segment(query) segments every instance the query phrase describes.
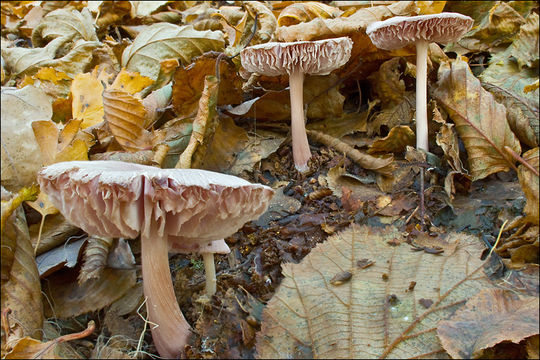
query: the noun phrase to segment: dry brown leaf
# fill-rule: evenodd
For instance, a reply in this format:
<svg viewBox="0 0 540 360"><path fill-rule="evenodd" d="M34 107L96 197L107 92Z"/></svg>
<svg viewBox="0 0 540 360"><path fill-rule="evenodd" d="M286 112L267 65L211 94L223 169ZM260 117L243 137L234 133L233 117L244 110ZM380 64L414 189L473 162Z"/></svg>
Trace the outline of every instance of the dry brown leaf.
<svg viewBox="0 0 540 360"><path fill-rule="evenodd" d="M537 335L530 337L527 341L526 346L528 357L528 359L536 359L540 358L540 350L539 352L540 346L540 339L539 335Z"/></svg>
<svg viewBox="0 0 540 360"><path fill-rule="evenodd" d="M357 132L366 132L367 119L373 106L369 106L368 110L361 113L343 113L341 117L337 118L331 117L321 121L316 122L312 122L306 125L306 129L319 131L331 136L338 138L342 138L343 136Z"/></svg>
<svg viewBox="0 0 540 360"><path fill-rule="evenodd" d="M99 124L103 121L103 115L104 115L102 94L103 92L103 86L96 74L86 73L82 73L75 76L71 86L72 98L72 115L73 119L82 120L81 127L82 129Z"/></svg>
<svg viewBox="0 0 540 360"><path fill-rule="evenodd" d="M212 141L219 118L217 114L218 81L215 76L209 75L205 77L203 92L199 101L199 105L197 115L194 121L190 139L186 149L180 156L175 168L198 168L204 157L206 152Z"/></svg>
<svg viewBox="0 0 540 360"><path fill-rule="evenodd" d="M456 59L450 63L440 63L437 86L434 91L434 96L437 100L446 110L456 125L456 129L464 143L468 153L468 159L472 180L475 181L484 178L490 174L515 168L514 161L504 150L504 146L508 146L517 153L522 152L519 142L511 130L506 119L506 108L494 100L493 95L482 88L480 82L472 73L467 63L460 59Z"/></svg>
<svg viewBox="0 0 540 360"><path fill-rule="evenodd" d="M251 172L256 164L260 162L261 160L266 158L276 151L277 151L285 139L285 137L274 133L258 130L256 135L248 135L248 141L243 150L236 155L233 162L227 172L232 175L240 175L245 171Z"/></svg>
<svg viewBox="0 0 540 360"><path fill-rule="evenodd" d="M485 350L503 341L509 341L517 343L530 336L538 334L539 322L539 307L538 298L533 296L520 296L509 290L497 289L484 289L469 300L464 307L460 309L447 320L441 321L437 328L437 334L445 350L455 359L480 358Z"/></svg>
<svg viewBox="0 0 540 360"><path fill-rule="evenodd" d="M406 64L404 59L400 57L395 57L382 63L378 71L367 77L375 94L380 99L382 108L392 108L401 102L406 93L405 84L404 80L402 78L404 69Z"/></svg>
<svg viewBox="0 0 540 360"><path fill-rule="evenodd" d="M39 279L38 272L31 243L24 211L20 203L25 200L29 200L27 196L21 196L21 192L16 196L9 194L2 186L2 222L1 239L2 247L1 256L2 260L1 287L1 310L11 309L9 334L2 334L7 337L2 339L2 343L26 336L30 336L40 340L42 335L40 331L43 324L43 308L41 300L41 285ZM4 204L10 200L18 200L15 209L5 209Z"/></svg>
<svg viewBox="0 0 540 360"><path fill-rule="evenodd" d="M138 98L128 93L123 91L107 89L103 93L103 105L105 118L111 133L119 144L126 150L132 152L143 150L147 150L152 148L152 134L144 128L147 114L142 101Z"/></svg>
<svg viewBox="0 0 540 360"><path fill-rule="evenodd" d="M69 238L80 232L81 230L71 224L64 218L62 214L58 213L46 217L42 228L40 244L38 246L37 242L41 225L40 222L29 226L29 230L33 248L36 249L36 255L39 255L65 242Z"/></svg>
<svg viewBox="0 0 540 360"><path fill-rule="evenodd" d="M55 273L46 278L48 286L43 289L46 296L52 305L54 309L46 308L45 313L47 317L54 316L60 318L67 318L80 315L90 311L98 310L109 305L118 299L128 290L135 285L136 277L136 270L120 270L105 268L99 279L92 279L87 281L81 285L77 285L77 275L75 271L59 272Z"/></svg>
<svg viewBox="0 0 540 360"><path fill-rule="evenodd" d="M395 106L382 109L367 125L367 135L372 136L375 134L380 134L382 126L385 126L388 130L396 126L405 125L410 125L412 122L415 109L415 94L412 92L408 92Z"/></svg>
<svg viewBox="0 0 540 360"><path fill-rule="evenodd" d="M465 171L462 163L460 158L458 138L453 124L443 123L439 131L436 136L436 141L443 151L446 159L449 165L454 171L461 172Z"/></svg>
<svg viewBox="0 0 540 360"><path fill-rule="evenodd" d="M217 60L215 56L202 56L186 67L178 67L174 76L174 84L172 90L172 104L177 116L182 117L186 117L193 116L197 112L199 100L202 94L204 85L204 78L209 75L216 75L216 62ZM218 95L218 106L224 105L239 104L242 100L242 81L235 68L228 62L222 59L220 65L220 79Z"/></svg>
<svg viewBox="0 0 540 360"><path fill-rule="evenodd" d="M131 71L137 72L154 80L158 79L160 73L162 60L171 59L179 59L184 66L190 63L192 59L208 51L222 51L224 46L224 42L222 33L218 31L197 31L191 25L179 26L169 23L157 23L143 30L135 39L132 45L125 48L122 57L122 66Z"/></svg>
<svg viewBox="0 0 540 360"><path fill-rule="evenodd" d="M405 151L406 146L414 146L416 137L413 131L407 126L396 126L391 129L389 133L385 138L376 140L368 149L367 151L369 154L380 153L389 153L387 152L400 153Z"/></svg>
<svg viewBox="0 0 540 360"><path fill-rule="evenodd" d="M533 173L523 165L518 166L518 177L527 201L523 211L527 216L528 221L535 225L539 225L539 210L538 206L540 199L539 193L540 189L539 177ZM539 171L539 148L537 147L530 150L523 154L523 159L526 161L538 171Z"/></svg>
<svg viewBox="0 0 540 360"><path fill-rule="evenodd" d="M455 250L436 255L420 252L411 252L408 244L399 241L395 247L387 243L402 239L402 235L395 227L373 228L353 224L350 228L329 238L315 248L298 264L287 263L282 265L285 278L264 311L261 330L257 336L257 357L265 358L408 358L425 356L443 358L447 357L435 335L437 323L448 316L466 300L482 289L492 287L482 271L482 263L479 259L483 246L478 238L453 232L445 237L446 242L455 246ZM338 286L330 284L330 279L344 271L352 272L352 278L347 282ZM367 259L374 262L372 266L360 270L356 265L358 259ZM419 302L422 298L434 302L427 310ZM408 290L411 281L417 282L413 291Z"/></svg>
<svg viewBox="0 0 540 360"><path fill-rule="evenodd" d="M34 132L35 137L38 142L45 165L57 162L76 160L88 160L88 151L94 142L93 136L87 133L80 132L81 120L71 120L59 131L57 125L51 121L36 121L31 124Z"/></svg>
<svg viewBox="0 0 540 360"><path fill-rule="evenodd" d="M494 95L496 101L504 105L507 110L507 119L511 129L521 141L531 147L538 146L540 137L539 132L540 125L538 120L539 116L538 108L533 105L532 102L522 97L515 94L511 91L489 83L482 83L483 87Z"/></svg>
<svg viewBox="0 0 540 360"><path fill-rule="evenodd" d="M254 18L257 14L257 20L258 24L256 33L253 40L251 44L255 45L255 44L268 42L273 40L274 38L277 26L277 20L272 12L269 7L262 3L258 1L246 1L242 3L242 4L252 18Z"/></svg>
<svg viewBox="0 0 540 360"><path fill-rule="evenodd" d="M90 279L98 279L102 271L107 264L107 258L114 239L95 236L88 236L88 242L84 251L84 262L79 273L78 279L79 285Z"/></svg>
<svg viewBox="0 0 540 360"><path fill-rule="evenodd" d="M236 154L238 154L245 150L248 140L247 132L242 128L236 125L231 118L224 116L220 116L219 122L216 128L212 143L210 144L203 161L201 165L203 169L214 171L227 173L235 161Z"/></svg>
<svg viewBox="0 0 540 360"><path fill-rule="evenodd" d="M288 26L297 24L301 22L308 22L316 18L326 19L339 17L343 12L338 8L318 2L304 2L300 3L294 3L288 6L281 11L277 20L278 26Z"/></svg>
<svg viewBox="0 0 540 360"><path fill-rule="evenodd" d="M378 190L361 182L358 178L351 174L347 173L345 168L340 165L338 165L329 169L326 178L328 186L336 197L342 197L343 193L343 188L345 187L350 190L357 199L361 201L366 201L373 200L381 196L385 196L385 194Z"/></svg>

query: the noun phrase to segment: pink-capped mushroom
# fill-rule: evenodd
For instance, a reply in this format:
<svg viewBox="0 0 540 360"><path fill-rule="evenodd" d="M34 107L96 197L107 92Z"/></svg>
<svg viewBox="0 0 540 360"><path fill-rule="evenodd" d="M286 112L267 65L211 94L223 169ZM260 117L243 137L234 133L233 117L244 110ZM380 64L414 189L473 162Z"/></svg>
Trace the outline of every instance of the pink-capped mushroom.
<svg viewBox="0 0 540 360"><path fill-rule="evenodd" d="M240 54L242 65L247 71L269 76L289 75L291 111L291 131L293 155L295 167L300 173L305 172L309 169L308 164L311 154L305 128L305 124L303 100L303 82L305 74L318 75L326 75L341 67L349 60L353 43L349 36L315 41L283 42L285 43L273 42L255 45L243 49Z"/></svg>
<svg viewBox="0 0 540 360"><path fill-rule="evenodd" d="M148 320L158 325L152 329L152 336L159 355L169 358L180 357L192 332L177 303L172 283L168 260L168 252L198 252L202 253L229 252L223 238L234 234L244 223L257 218L265 211L274 190L263 185L250 183L238 177L197 169L161 169L153 167L116 161L71 161L53 164L42 169L38 175L38 183L53 203L69 221L90 234L109 237L135 238L140 235L144 294L147 299ZM213 277L215 290L215 271Z"/></svg>

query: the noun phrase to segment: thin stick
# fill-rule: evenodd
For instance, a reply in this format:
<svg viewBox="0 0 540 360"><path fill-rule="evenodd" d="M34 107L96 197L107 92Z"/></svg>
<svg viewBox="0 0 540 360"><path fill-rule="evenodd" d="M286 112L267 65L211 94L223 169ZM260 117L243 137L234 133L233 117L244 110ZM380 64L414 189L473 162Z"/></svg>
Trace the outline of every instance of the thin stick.
<svg viewBox="0 0 540 360"><path fill-rule="evenodd" d="M519 155L512 150L509 146L505 146L504 149L506 151L515 159L532 172L538 177L540 177L540 175L538 171L530 164L524 159Z"/></svg>

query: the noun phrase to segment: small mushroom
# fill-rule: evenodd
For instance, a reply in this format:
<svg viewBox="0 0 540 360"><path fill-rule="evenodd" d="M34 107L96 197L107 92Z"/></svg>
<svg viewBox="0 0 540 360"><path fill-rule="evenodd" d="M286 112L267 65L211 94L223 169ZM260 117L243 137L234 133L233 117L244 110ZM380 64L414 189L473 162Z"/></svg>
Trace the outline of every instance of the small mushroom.
<svg viewBox="0 0 540 360"><path fill-rule="evenodd" d="M222 238L232 235L246 222L258 218L266 209L274 191L270 188L259 184L253 184L236 177L197 169L161 169L153 167L116 161L72 161L57 163L44 168L38 173L38 183L53 203L68 220L90 234L100 236L134 238L140 234L143 280L149 321L158 325L151 330L156 348L162 357L175 358L181 355L191 333L191 329L179 308L173 289L168 261L168 251L185 252L222 252L229 249Z"/></svg>
<svg viewBox="0 0 540 360"><path fill-rule="evenodd" d="M447 43L459 40L463 35L469 31L475 21L471 18L460 13L444 13L406 17L393 17L386 20L372 23L367 27L366 32L375 46L384 50L392 50L401 48L411 44L415 44L417 53L416 64L416 140L417 148L428 152L427 93L427 54L429 42Z"/></svg>
<svg viewBox="0 0 540 360"><path fill-rule="evenodd" d="M244 49L240 52L242 65L247 71L269 76L289 75L291 111L291 129L293 156L296 169L300 172L306 172L309 168L307 164L311 155L305 127L303 100L303 86L304 74L325 75L344 65L350 58L352 46L352 40L346 36L338 38L313 41L305 41L281 43L273 42L256 45Z"/></svg>

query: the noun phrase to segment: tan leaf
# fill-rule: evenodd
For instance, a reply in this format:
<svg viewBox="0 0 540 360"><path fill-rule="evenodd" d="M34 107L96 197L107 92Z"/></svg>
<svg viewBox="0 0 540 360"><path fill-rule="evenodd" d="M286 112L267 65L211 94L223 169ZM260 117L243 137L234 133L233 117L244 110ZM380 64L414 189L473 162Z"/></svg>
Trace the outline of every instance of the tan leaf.
<svg viewBox="0 0 540 360"><path fill-rule="evenodd" d="M35 48L40 47L54 39L62 37L70 38L74 42L81 39L87 41L99 41L95 31L93 18L89 10L85 8L80 12L76 10L59 9L48 13L34 30L32 34L32 43Z"/></svg>
<svg viewBox="0 0 540 360"><path fill-rule="evenodd" d="M327 19L317 18L309 22L288 26L278 27L276 34L277 40L286 42L289 41L314 40L331 37L337 37L350 35L357 32L361 32L365 34L365 29L369 23L382 20L394 16L403 16L416 15L417 7L413 1L404 1L385 6L376 6L360 9L350 16L345 18ZM376 50L369 40L365 43L374 51ZM350 57L352 58L356 57L354 53Z"/></svg>
<svg viewBox="0 0 540 360"><path fill-rule="evenodd" d="M375 134L379 134L382 126L385 126L390 129L396 126L405 125L410 125L412 122L415 109L415 94L412 92L408 92L395 106L382 109L367 125L367 135L371 136Z"/></svg>
<svg viewBox="0 0 540 360"><path fill-rule="evenodd" d="M112 245L113 245L113 238L108 238L96 236L89 236L87 245L84 251L84 262L79 273L78 279L78 283L82 284L90 279L99 279L101 273L107 264L107 258Z"/></svg>
<svg viewBox="0 0 540 360"><path fill-rule="evenodd" d="M373 187L364 184L355 176L346 172L345 168L340 165L329 168L326 178L329 187L335 196L342 197L343 193L343 188L349 189L356 198L362 202L372 200L385 195L384 193Z"/></svg>
<svg viewBox="0 0 540 360"><path fill-rule="evenodd" d="M71 80L71 78L65 73L61 71L57 71L57 70L51 67L42 67L33 77L36 79L53 82L54 84L58 84L60 81L65 80Z"/></svg>
<svg viewBox="0 0 540 360"><path fill-rule="evenodd" d="M26 204L33 208L38 212L44 217L47 215L51 215L55 214L59 212L49 199L46 193L40 191L40 192L36 200L32 201L27 201Z"/></svg>
<svg viewBox="0 0 540 360"><path fill-rule="evenodd" d="M282 265L283 281L263 312L263 319L256 346L258 358L382 358L445 357L434 331L438 322L451 314L465 301L483 288L492 286L482 270L482 263L479 259L483 246L477 237L455 233L447 234L444 240L455 247L455 251L445 251L441 254L435 255L422 252L411 252L409 245L401 241L402 235L395 227L375 228L353 224L346 230L328 238L324 243L319 244L298 264L287 263ZM350 281L338 286L329 283L335 275L346 270L352 274ZM356 267L359 259L367 259L374 264L366 268ZM429 309L422 306L422 300L433 302ZM409 290L411 280L417 282L413 291Z"/></svg>
<svg viewBox="0 0 540 360"><path fill-rule="evenodd" d="M370 146L367 152L370 154L379 153L386 153L390 152L397 153L403 152L407 146L414 146L416 138L414 132L407 126L396 126L391 129L389 133L385 138L377 140Z"/></svg>
<svg viewBox="0 0 540 360"><path fill-rule="evenodd" d="M538 298L531 296L520 296L509 290L497 289L484 289L469 300L464 307L460 309L447 320L441 321L437 328L437 334L445 350L455 359L480 358L485 350L503 341L509 341L517 343L530 336L538 334L539 320L539 313Z"/></svg>
<svg viewBox="0 0 540 360"><path fill-rule="evenodd" d="M1 302L2 310L11 309L9 332L15 337L29 336L40 339L42 335L41 331L43 323L43 308L41 300L41 287L24 211L20 205L22 201L29 200L35 196L37 187L30 191L24 191L13 197L2 188L2 218L1 241L2 245ZM5 209L4 206L10 199L14 209ZM11 334L3 334L7 339Z"/></svg>
<svg viewBox="0 0 540 360"><path fill-rule="evenodd" d="M540 199L539 192L540 185L538 176L534 174L523 165L518 166L518 177L527 201L523 211L527 215L527 219L534 225L539 225L539 210L538 206ZM530 150L523 154L523 159L531 165L539 172L539 148L537 147Z"/></svg>
<svg viewBox="0 0 540 360"><path fill-rule="evenodd" d="M57 214L46 216L42 229L40 241L39 245L37 243L39 235L39 230L41 227L41 223L31 224L29 228L33 248L36 249L35 254L39 255L65 242L71 236L77 235L81 230L71 224L64 218L62 214L58 213Z"/></svg>
<svg viewBox="0 0 540 360"><path fill-rule="evenodd" d="M143 76L135 72L130 72L123 68L120 73L119 72L114 81L107 89L112 90L122 91L132 95L134 95L153 83L153 80L145 76Z"/></svg>
<svg viewBox="0 0 540 360"><path fill-rule="evenodd" d="M172 83L169 84L159 89L154 91L144 98L142 102L144 107L146 111L146 117L145 122L142 126L146 129L153 125L161 116L169 103L171 99L172 95Z"/></svg>
<svg viewBox="0 0 540 360"><path fill-rule="evenodd" d="M239 176L245 171L253 171L254 166L262 160L268 157L278 149L285 139L285 137L276 135L274 133L258 130L256 136L248 135L248 140L247 144L242 151L237 154L234 158L234 160L229 170L229 174Z"/></svg>
<svg viewBox="0 0 540 360"><path fill-rule="evenodd" d="M367 77L371 85L374 92L381 101L381 105L385 108L390 108L400 103L406 94L405 89L405 83L402 78L405 65L404 59L400 57L395 57L381 64L381 65L378 71Z"/></svg>
<svg viewBox="0 0 540 360"><path fill-rule="evenodd" d="M84 140L80 139L75 139L70 145L66 147L61 151L56 154L55 162L72 161L83 161L88 160L88 148L87 144Z"/></svg>
<svg viewBox="0 0 540 360"><path fill-rule="evenodd" d="M361 113L354 112L352 113L343 113L339 118L329 117L324 120L310 123L306 125L306 129L319 131L331 136L338 138L341 138L346 135L356 132L366 132L367 120L372 109L371 105L367 110Z"/></svg>
<svg viewBox="0 0 540 360"><path fill-rule="evenodd" d="M79 131L82 120L71 120L65 125L58 136L58 147L57 145L58 152L62 152L68 145L72 143Z"/></svg>
<svg viewBox="0 0 540 360"><path fill-rule="evenodd" d="M42 157L44 160L42 165L49 165L55 162L57 151L58 143L59 131L56 125L51 121L35 121L32 123L32 127L34 134L35 138L40 148Z"/></svg>
<svg viewBox="0 0 540 360"><path fill-rule="evenodd" d="M180 156L175 168L197 168L203 159L207 150L211 143L215 132L218 120L217 110L218 86L219 84L216 77L210 75L205 77L203 92L199 101L199 106L196 118L193 122L193 126L190 140L185 150Z"/></svg>
<svg viewBox="0 0 540 360"><path fill-rule="evenodd" d="M37 172L42 166L43 159L40 153L39 143L35 139L31 123L38 120L49 121L52 115L51 99L45 95L43 91L33 86L27 86L21 89L2 89L1 104L1 117L2 121L1 132L1 163L2 185L9 190L17 190L22 187L30 185L35 181Z"/></svg>
<svg viewBox="0 0 540 360"><path fill-rule="evenodd" d="M198 56L207 51L222 51L224 46L224 42L222 33L218 31L197 31L191 25L179 26L169 23L159 23L150 26L141 32L135 39L132 44L125 49L122 56L122 66L130 71L137 72L154 80L157 80L161 67L161 60L176 58L180 60L183 65L189 64L194 57Z"/></svg>
<svg viewBox="0 0 540 360"><path fill-rule="evenodd" d="M75 271L57 272L49 276L47 279L49 286L44 289L45 294L51 301L54 309L46 308L45 313L47 317L53 316L60 318L67 318L80 315L90 311L98 310L111 304L118 299L128 290L135 285L136 277L135 270L123 270L105 268L98 279L91 279L80 285L77 284L77 275Z"/></svg>
<svg viewBox="0 0 540 360"><path fill-rule="evenodd" d="M202 168L208 170L227 173L234 162L236 155L244 151L248 141L248 136L246 131L242 128L236 125L232 119L225 116L221 116L217 125L213 139L204 157L202 164Z"/></svg>
<svg viewBox="0 0 540 360"><path fill-rule="evenodd" d="M303 2L301 3L295 3L288 6L281 11L279 16L277 19L278 26L288 26L310 21L316 18L326 19L339 17L343 12L338 8L317 2Z"/></svg>
<svg viewBox="0 0 540 360"><path fill-rule="evenodd" d="M274 40L277 24L277 19L269 8L264 4L260 2L256 1L247 1L242 4L247 11L254 19L257 14L257 19L258 25L253 44L263 43Z"/></svg>
<svg viewBox="0 0 540 360"><path fill-rule="evenodd" d="M141 100L125 92L117 90L104 90L103 95L104 115L109 128L112 134L119 144L126 150L133 152L152 148L151 139L151 133L144 128L146 117L146 111Z"/></svg>
<svg viewBox="0 0 540 360"><path fill-rule="evenodd" d="M504 151L504 146L508 146L517 153L521 152L519 141L512 132L506 120L506 108L494 100L493 95L482 88L480 82L471 72L467 63L460 59L456 59L450 63L442 63L439 68L438 81L437 86L434 91L434 96L437 100L446 110L456 125L456 130L463 141L468 153L468 159L471 176L473 181L484 178L490 174L502 171L506 171L513 167L513 160Z"/></svg>
<svg viewBox="0 0 540 360"><path fill-rule="evenodd" d="M482 86L487 90L492 93L496 101L504 105L507 110L507 119L511 129L522 142L531 147L539 146L540 131L539 112L537 107L529 100L517 95L511 91L489 83L482 83Z"/></svg>
<svg viewBox="0 0 540 360"><path fill-rule="evenodd" d="M216 75L216 56L200 56L193 63L186 67L178 67L174 76L174 82L172 90L172 104L177 116L182 117L186 117L193 116L197 112L199 100L202 94L204 86L204 80L207 75ZM242 81L235 68L228 62L222 59L220 65L220 79L218 95L218 105L239 104L242 100Z"/></svg>
<svg viewBox="0 0 540 360"><path fill-rule="evenodd" d="M82 120L81 127L82 129L99 124L103 121L103 115L104 115L102 94L103 90L103 86L102 84L95 74L85 73L80 73L74 79L71 86L72 96L72 113L73 119Z"/></svg>
<svg viewBox="0 0 540 360"><path fill-rule="evenodd" d="M459 149L459 145L457 136L456 132L454 128L454 124L450 124L444 123L441 127L439 131L436 136L436 141L443 151L446 159L451 168L455 171L461 172L465 171L462 163L460 158Z"/></svg>

